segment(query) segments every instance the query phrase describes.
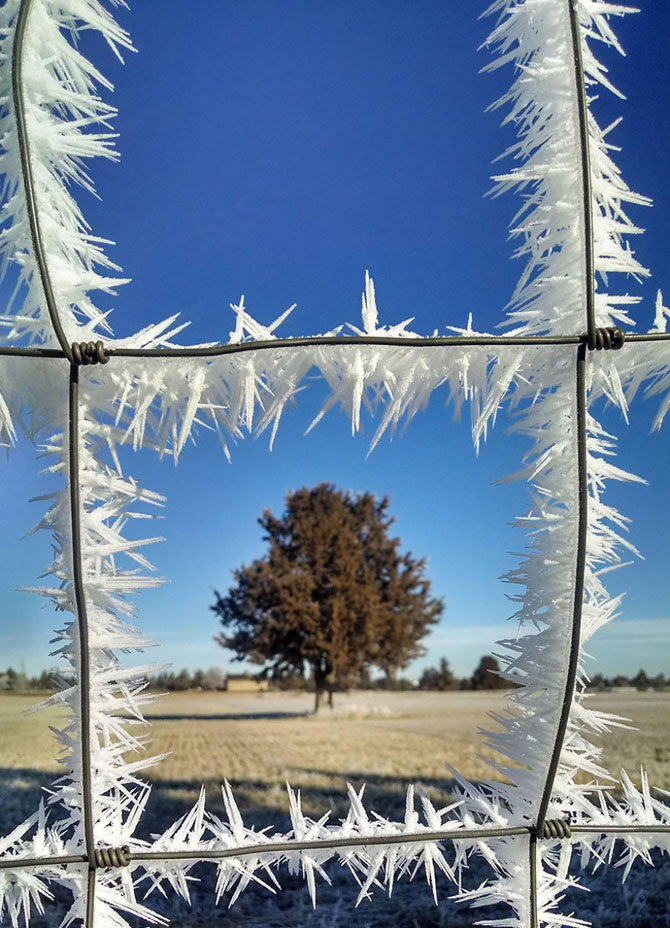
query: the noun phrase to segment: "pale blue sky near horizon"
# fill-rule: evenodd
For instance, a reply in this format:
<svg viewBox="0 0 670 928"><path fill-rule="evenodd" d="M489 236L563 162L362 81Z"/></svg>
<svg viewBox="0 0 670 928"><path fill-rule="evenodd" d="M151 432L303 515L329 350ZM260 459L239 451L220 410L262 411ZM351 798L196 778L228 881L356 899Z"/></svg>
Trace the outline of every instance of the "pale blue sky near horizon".
<svg viewBox="0 0 670 928"><path fill-rule="evenodd" d="M133 280L110 301L114 331L121 335L178 311L193 322L184 340L226 340L234 322L228 305L244 293L248 310L267 323L295 301L298 306L281 331L287 335L314 334L358 318L365 269L375 278L382 323L415 316L414 329L426 334L464 323L472 311L476 328L490 330L500 321L521 269L506 229L520 202L515 198L486 199L493 159L513 141L510 129L499 129L501 113L484 111L512 80L509 68L490 75L477 73L491 58L481 46L492 24L476 18L485 5L363 0L328 3L323 0L231 0L225 6L194 0L189 17L175 0L163 0L160 19L147 3L119 13L138 49L121 68L106 50L93 43L94 59L115 84L121 164L92 165L101 200L79 195L94 232L118 243L109 252ZM509 523L528 509L526 487L495 483L516 468L526 442L508 431L505 416L475 458L466 419L455 425L439 391L405 433L365 456L374 425L367 419L366 434L351 439L348 420L335 412L303 439L324 390L315 381L283 419L272 454L266 437L239 442L228 465L212 436L202 433L175 469L168 460L158 465L150 452L124 453L125 470L168 498L163 520L150 528L168 539L147 552L166 584L137 598L139 627L162 642L145 659L193 668L215 665L240 670L211 639L217 631L210 588L226 588L235 567L263 553L257 517L266 505L279 512L287 489L327 481L344 488L388 493L404 546L427 558L434 592L446 600L444 619L426 642L430 653L406 671L411 676L445 655L458 675L470 674L480 656L515 629L504 621L513 609L498 578L514 566L525 540ZM667 158L669 6L643 0L641 13L613 23L629 56L601 50L611 78L629 99L597 101L594 109L602 126L623 115L611 138L623 151L614 155L630 187L653 198L654 209L630 208L631 219L648 230L630 244L653 275L649 282L613 281L616 289L642 295L638 327L649 328L657 286L670 292L665 253L670 236L670 169ZM630 536L646 558L607 578L613 593L627 591L620 618L590 643L593 673L670 672L670 614L666 583L670 546L667 468L670 429L648 436L656 401L639 401L633 407L630 426L608 411L605 422L621 439L619 464L645 477L650 485L613 486L607 496L633 519ZM23 443L3 463L3 505L0 666L24 666L31 673L54 663L48 658L50 630L62 620L44 600L14 591L34 584L51 555L48 536L17 540L40 517L39 505L25 500L48 490L50 478L39 477L33 451Z"/></svg>

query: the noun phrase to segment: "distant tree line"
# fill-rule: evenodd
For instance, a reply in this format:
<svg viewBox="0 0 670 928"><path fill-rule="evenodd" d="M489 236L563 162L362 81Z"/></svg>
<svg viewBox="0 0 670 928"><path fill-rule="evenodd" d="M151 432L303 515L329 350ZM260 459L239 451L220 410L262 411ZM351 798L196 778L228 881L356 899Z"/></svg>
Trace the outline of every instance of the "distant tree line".
<svg viewBox="0 0 670 928"><path fill-rule="evenodd" d="M485 654L470 677L458 678L452 672L446 658L441 658L437 667L426 667L418 680L400 676L391 677L383 676L373 678L366 667L357 677L351 677L341 689L356 689L450 691L510 689L515 685L500 676L500 665L496 658ZM164 692L193 690L212 691L225 691L229 676L220 667L212 667L207 670L164 671L152 675L149 681L149 689ZM39 675L29 676L10 667L0 673L0 691L22 692L41 691L52 692L74 683L74 678L66 677L54 670L44 670ZM650 677L642 668L635 676L617 675L608 677L598 672L588 684L588 690L605 691L620 688L635 688L643 691L648 689L661 690L670 688L670 678L661 673ZM272 688L280 690L303 690L315 692L315 680L296 674L288 674L272 682ZM230 676L230 680L259 680L260 674L245 673Z"/></svg>
<svg viewBox="0 0 670 928"><path fill-rule="evenodd" d="M457 678L452 672L445 657L441 659L437 668L428 667L424 670L419 680L419 688L423 690L436 690L440 691L453 690L496 690L513 688L514 684L504 679L501 675L501 670L498 660L490 655L484 655L470 677Z"/></svg>
<svg viewBox="0 0 670 928"><path fill-rule="evenodd" d="M666 678L664 673L651 677L641 668L636 675L630 678L624 675L618 675L611 677L607 677L600 673L596 674L590 681L588 689L600 691L604 691L624 687L631 687L641 690L645 690L649 689L660 690L670 688L670 677Z"/></svg>
<svg viewBox="0 0 670 928"><path fill-rule="evenodd" d="M446 659L442 657L437 668L426 668L418 680L400 676L372 676L368 667L363 667L358 674L352 674L336 688L341 692L349 689L410 690L487 690L512 688L513 684L501 678L499 662L493 657L485 654L471 676L461 679L454 676ZM226 690L228 677L218 668L212 668L208 671L196 670L192 672L184 669L177 673L163 672L153 675L150 681L150 688L162 691L180 691L192 689L209 690ZM312 677L305 677L297 673L286 673L271 681L271 688L277 690L300 690L314 692L317 685ZM246 673L232 676L231 679L260 680L263 674Z"/></svg>
<svg viewBox="0 0 670 928"><path fill-rule="evenodd" d="M213 667L205 671L199 669L192 672L184 669L178 672L165 671L152 675L149 680L149 689L161 691L179 691L193 689L210 691L225 690L227 677L221 668ZM75 683L74 677L62 674L54 670L44 670L39 675L29 676L10 667L4 671L0 671L0 691L10 692L57 691ZM253 678L250 674L238 676Z"/></svg>
<svg viewBox="0 0 670 928"><path fill-rule="evenodd" d="M514 684L500 677L500 667L498 661L493 657L486 655L480 661L472 676L468 678L458 679L453 675L445 658L442 658L437 668L428 668L424 670L419 681L419 688L426 690L479 690L512 688ZM609 678L599 673L592 678L588 686L589 690L604 691L621 688L633 688L643 691L650 689L659 690L670 688L670 678L661 673L651 678L642 668L635 676L630 677L620 674Z"/></svg>
<svg viewBox="0 0 670 928"><path fill-rule="evenodd" d="M52 692L73 681L71 681L56 671L42 671L39 675L31 676L10 667L4 671L0 671L0 691L22 692L35 691L47 691Z"/></svg>
<svg viewBox="0 0 670 928"><path fill-rule="evenodd" d="M226 689L227 678L225 673L220 667L213 667L205 671L198 669L192 672L183 669L177 673L170 671L165 671L152 675L149 682L149 687L155 690L172 692L192 689L208 691L222 691Z"/></svg>

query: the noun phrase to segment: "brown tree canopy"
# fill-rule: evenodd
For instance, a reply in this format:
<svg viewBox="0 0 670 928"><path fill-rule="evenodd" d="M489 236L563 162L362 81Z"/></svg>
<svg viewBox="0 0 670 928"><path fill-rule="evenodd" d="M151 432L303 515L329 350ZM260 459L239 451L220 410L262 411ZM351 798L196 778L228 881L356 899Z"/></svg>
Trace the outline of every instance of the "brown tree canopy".
<svg viewBox="0 0 670 928"><path fill-rule="evenodd" d="M234 572L234 584L224 597L216 591L212 609L219 617L224 630L215 640L235 653L237 659L265 665L263 673L275 678L312 671L318 702L321 693L328 689L332 703L332 688L349 684L366 667L375 666L390 675L424 652L420 642L432 624L439 620L443 602L430 596L430 582L425 576L425 560L400 551L401 540L388 535L394 519L387 514L389 498L378 501L370 492L354 496L325 483L313 488L303 488L287 494L284 514L278 519L267 509L259 520L269 547L266 554Z"/></svg>

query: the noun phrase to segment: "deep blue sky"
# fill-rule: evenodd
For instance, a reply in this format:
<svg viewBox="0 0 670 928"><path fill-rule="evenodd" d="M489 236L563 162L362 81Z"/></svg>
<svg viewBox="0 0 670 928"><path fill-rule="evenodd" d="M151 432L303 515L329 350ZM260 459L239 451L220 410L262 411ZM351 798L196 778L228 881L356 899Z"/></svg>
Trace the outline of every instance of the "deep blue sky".
<svg viewBox="0 0 670 928"><path fill-rule="evenodd" d="M228 305L244 292L249 312L267 323L293 302L298 304L282 334L313 334L358 318L365 268L373 274L383 323L415 316L415 330L425 333L464 323L472 311L476 328L491 330L500 319L521 269L505 236L518 201L485 198L494 159L512 140L511 131L499 129L501 114L484 110L509 84L512 73L478 74L491 57L481 46L492 23L476 19L485 4L387 0L272 2L266 0L190 1L165 0L120 12L138 48L122 68L100 43L85 45L115 84L121 164L93 166L101 201L82 194L81 202L95 232L119 243L109 252L133 280L112 302L115 333L125 334L176 311L192 321L188 341L226 340L234 322ZM233 568L263 552L256 517L266 505L279 512L286 489L328 480L341 487L389 494L404 545L427 557L435 592L446 597L445 617L431 644L430 663L444 656L464 675L502 634L510 608L497 577L513 566L524 537L508 523L527 509L524 486L494 486L494 481L515 469L525 442L505 434L504 420L476 460L466 422L454 426L439 393L402 438L384 441L366 461L368 435L351 439L347 420L335 412L307 439L300 436L316 411L322 390L316 383L284 419L272 455L265 439L239 443L229 465L207 435L186 452L176 471L168 461L158 466L149 452L125 457L126 470L169 497L164 522L154 527L169 540L150 551L159 574L172 581L139 599L139 626L165 643L148 657L190 667L228 664L228 656L210 640L217 629L209 607L212 585L225 589ZM667 163L669 6L656 0L641 0L642 13L615 24L629 57L602 51L612 77L628 101L600 100L596 109L601 125L625 117L611 139L624 150L615 157L631 187L654 198L655 208L631 210L632 218L648 231L632 245L654 277L644 285L615 281L618 289L641 294L640 327L650 326L656 287L670 289L666 258L670 231L670 170ZM641 401L628 428L617 417L606 420L623 436L621 464L649 478L652 487L615 488L611 496L634 521L631 536L648 559L610 577L612 591L628 590L622 619L591 645L604 671L670 671L670 612L666 590L668 560L667 433L647 438L654 406ZM59 617L33 597L12 592L18 584L32 584L51 556L48 537L16 541L40 513L22 500L49 488L45 478L36 478L32 449L22 445L5 465L5 526L0 551L6 570L0 583L0 601L7 613L0 661L37 669L48 664L48 633Z"/></svg>

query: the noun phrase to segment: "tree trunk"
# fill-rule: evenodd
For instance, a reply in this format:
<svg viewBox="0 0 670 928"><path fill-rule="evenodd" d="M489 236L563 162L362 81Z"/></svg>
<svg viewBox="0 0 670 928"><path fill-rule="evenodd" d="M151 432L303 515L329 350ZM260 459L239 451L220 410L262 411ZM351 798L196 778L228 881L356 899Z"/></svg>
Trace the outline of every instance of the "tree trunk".
<svg viewBox="0 0 670 928"><path fill-rule="evenodd" d="M328 705L331 710L333 709L333 705L335 682L335 672L331 669L326 676L326 686L328 693Z"/></svg>
<svg viewBox="0 0 670 928"><path fill-rule="evenodd" d="M313 675L315 690L315 694L314 713L317 713L320 707L321 698L325 690L325 681L323 672L319 668L318 664L313 664Z"/></svg>

